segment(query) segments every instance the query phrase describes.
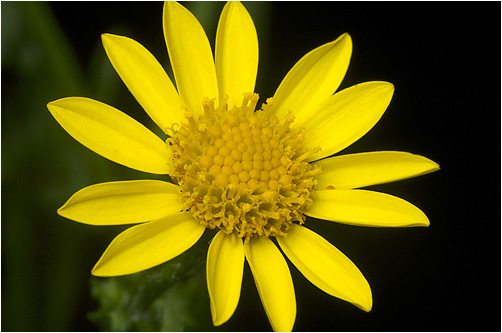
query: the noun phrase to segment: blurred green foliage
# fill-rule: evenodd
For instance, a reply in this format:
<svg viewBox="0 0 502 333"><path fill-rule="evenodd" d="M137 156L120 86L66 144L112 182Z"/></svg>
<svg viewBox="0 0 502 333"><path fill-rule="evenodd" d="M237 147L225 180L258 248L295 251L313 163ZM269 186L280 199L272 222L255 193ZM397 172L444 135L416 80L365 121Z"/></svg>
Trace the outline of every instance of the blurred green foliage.
<svg viewBox="0 0 502 333"><path fill-rule="evenodd" d="M74 225L62 224L55 212L63 197L69 194L76 185L86 183L93 173L98 174L100 169L90 163L87 168L82 156L68 148L73 144L58 127L44 107L47 102L58 97L85 92L86 87L72 51L55 22L46 3L24 2L2 2L2 191L3 195L2 208L2 330L64 330L70 328L77 301L85 287L85 266L74 265L79 262L85 263L82 251L84 244L90 240L91 233Z"/></svg>
<svg viewBox="0 0 502 333"><path fill-rule="evenodd" d="M87 323L80 320L77 314L88 306L86 299L89 262L87 246L105 235L93 236L93 230L57 217L56 210L72 192L96 179L110 174L108 167L98 159L89 158L73 148L76 144L61 129L47 111L46 104L51 100L70 95L85 94L90 90L71 47L58 27L47 3L35 2L2 2L2 190L3 196L2 207L2 330L28 331L49 330L92 329Z"/></svg>

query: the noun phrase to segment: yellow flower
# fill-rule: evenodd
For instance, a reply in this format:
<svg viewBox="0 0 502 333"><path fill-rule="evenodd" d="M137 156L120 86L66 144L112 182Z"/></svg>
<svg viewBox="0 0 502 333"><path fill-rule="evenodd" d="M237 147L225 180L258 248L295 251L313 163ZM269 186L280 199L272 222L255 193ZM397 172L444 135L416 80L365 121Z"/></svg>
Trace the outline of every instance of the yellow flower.
<svg viewBox="0 0 502 333"><path fill-rule="evenodd" d="M329 157L355 142L374 126L390 103L395 88L388 82L365 82L335 93L347 70L352 50L351 37L346 34L309 52L289 71L274 95L256 112L258 96L253 94L258 64L258 43L255 27L246 9L238 2L228 2L222 12L217 31L214 59L206 34L196 18L179 3L165 2L163 17L164 34L176 82L177 90L157 60L143 46L129 38L108 34L102 36L103 45L112 64L126 85L151 118L169 137L164 141L118 109L88 98L76 97L64 98L48 104L48 109L63 128L78 141L95 152L115 162L143 172L169 175L174 183L152 180L122 181L97 184L78 191L57 211L61 216L80 222L95 225L139 224L124 231L113 240L92 271L95 276L114 276L135 273L163 263L184 252L196 243L207 228L217 231L209 247L207 258L207 282L214 325L221 325L231 317L238 304L245 260L249 263L260 297L273 329L277 331L291 331L296 317L295 291L287 263L279 248L307 279L326 293L345 300L368 312L373 306L370 286L358 268L342 253L322 237L303 226L307 216L354 225L380 227L429 226L429 221L421 210L402 199L386 194L356 188L409 178L438 170L439 166L431 160L405 152L383 151Z"/></svg>

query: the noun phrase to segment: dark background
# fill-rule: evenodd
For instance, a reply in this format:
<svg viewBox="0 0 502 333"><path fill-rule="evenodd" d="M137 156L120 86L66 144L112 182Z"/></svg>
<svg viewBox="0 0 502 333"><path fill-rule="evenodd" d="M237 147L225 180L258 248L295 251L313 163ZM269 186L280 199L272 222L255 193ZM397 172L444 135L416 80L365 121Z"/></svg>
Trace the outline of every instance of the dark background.
<svg viewBox="0 0 502 333"><path fill-rule="evenodd" d="M441 170L433 174L396 183L371 187L407 199L422 209L432 222L429 228L384 229L355 227L311 219L306 225L322 235L353 260L370 282L374 299L373 310L368 314L313 287L291 264L298 305L296 331L500 331L500 221L500 39L500 2L494 2L351 2L244 3L256 23L260 44L260 64L256 90L263 99L272 95L286 73L306 52L347 32L352 36L354 46L351 64L340 89L368 80L384 80L394 83L396 90L392 102L380 122L364 137L341 153L381 150L402 150L426 156L440 164ZM2 3L2 331L36 331L94 330L99 329L85 317L98 306L89 293L90 270L110 240L123 228L119 227L101 228L82 225L60 218L55 212L74 192L85 186L104 181L148 178L143 174L114 164L80 146L61 129L46 109L46 102L68 96L87 96L113 105L148 125L152 125L110 66L101 47L100 33L109 32L132 37L149 49L165 67L169 67L162 31L162 2L10 3ZM249 270L246 265L240 303L233 317L217 330L240 331L271 330ZM213 44L216 28L215 21L224 3L203 4L183 3L200 17ZM211 330L208 302L207 313L201 314L201 329Z"/></svg>

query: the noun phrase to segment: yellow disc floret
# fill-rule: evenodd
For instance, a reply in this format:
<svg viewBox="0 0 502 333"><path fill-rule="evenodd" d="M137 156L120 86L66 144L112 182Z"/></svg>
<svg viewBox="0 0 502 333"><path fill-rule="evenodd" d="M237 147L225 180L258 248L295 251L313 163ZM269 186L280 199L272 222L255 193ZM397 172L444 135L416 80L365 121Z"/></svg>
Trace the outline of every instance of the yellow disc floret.
<svg viewBox="0 0 502 333"><path fill-rule="evenodd" d="M284 235L292 222L296 221L301 224L305 220L303 213L312 203L311 196L315 183L313 176L320 172L320 168L306 162L306 158L317 151L317 149L306 149L303 144L303 136L300 128L289 128L294 119L291 114L280 120L269 112L271 99L258 111L254 112L258 97L255 93L245 96L242 106L229 108L225 103L215 109L213 100L203 100L204 114L195 116L188 111L186 116L187 122L172 128L167 144L173 150L174 170L172 178L181 188L186 210L191 212L197 221L209 228L218 228L230 234L235 232L239 237L268 236Z"/></svg>

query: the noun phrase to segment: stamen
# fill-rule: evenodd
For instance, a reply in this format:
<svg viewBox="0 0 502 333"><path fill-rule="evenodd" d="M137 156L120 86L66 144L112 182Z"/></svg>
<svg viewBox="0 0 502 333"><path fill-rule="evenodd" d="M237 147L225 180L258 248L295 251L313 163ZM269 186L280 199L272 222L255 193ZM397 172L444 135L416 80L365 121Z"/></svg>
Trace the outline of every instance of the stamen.
<svg viewBox="0 0 502 333"><path fill-rule="evenodd" d="M246 94L241 105L229 108L225 101L216 109L213 100L205 99L203 103L204 114L197 115L187 112L187 122L180 125L173 125L168 131L171 137L166 141L173 153L174 165L173 180L178 183L182 190L182 195L185 199L185 209L191 212L198 222L211 229L218 228L229 234L237 235L246 239L256 236L268 237L285 235L291 222L304 223L303 213L312 203L311 195L315 184L314 176L321 171L318 167L304 160L319 150L307 149L303 146L302 130L298 128L290 128L295 116L289 114L281 120L270 114L271 98L258 111L254 111L259 97L255 94Z"/></svg>

